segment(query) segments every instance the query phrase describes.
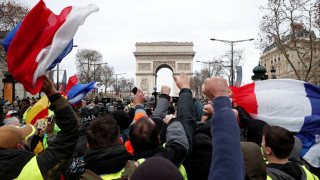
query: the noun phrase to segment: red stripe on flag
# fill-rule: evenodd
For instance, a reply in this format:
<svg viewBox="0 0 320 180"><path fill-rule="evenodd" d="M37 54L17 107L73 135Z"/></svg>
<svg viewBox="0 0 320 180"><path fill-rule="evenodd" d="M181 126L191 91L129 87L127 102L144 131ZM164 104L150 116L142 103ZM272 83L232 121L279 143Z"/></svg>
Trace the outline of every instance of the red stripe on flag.
<svg viewBox="0 0 320 180"><path fill-rule="evenodd" d="M70 77L68 81L68 83L66 89L66 93L67 95L69 91L76 83L77 85L78 79L76 75L75 75L71 77Z"/></svg>
<svg viewBox="0 0 320 180"><path fill-rule="evenodd" d="M41 111L32 119L31 124L33 124L34 125L38 119L42 119L46 117L47 115L48 117L48 107L47 107Z"/></svg>
<svg viewBox="0 0 320 180"><path fill-rule="evenodd" d="M34 87L32 87L34 73L38 65L36 58L43 48L51 45L54 36L56 32L65 21L68 15L72 8L70 7L66 8L62 11L60 15L56 15L47 8L42 0L30 11L22 22L20 27L11 43L7 53L7 61L8 71L13 75L14 79L23 84L26 90L32 94L38 93L41 89L44 81L43 77L38 78Z"/></svg>
<svg viewBox="0 0 320 180"><path fill-rule="evenodd" d="M259 113L257 111L258 106L255 93L254 91L255 89L255 83L253 83L240 87L236 87L230 86L230 88L232 91L234 95L233 101L237 103L239 107L240 106L243 107L246 111L246 112L255 114Z"/></svg>

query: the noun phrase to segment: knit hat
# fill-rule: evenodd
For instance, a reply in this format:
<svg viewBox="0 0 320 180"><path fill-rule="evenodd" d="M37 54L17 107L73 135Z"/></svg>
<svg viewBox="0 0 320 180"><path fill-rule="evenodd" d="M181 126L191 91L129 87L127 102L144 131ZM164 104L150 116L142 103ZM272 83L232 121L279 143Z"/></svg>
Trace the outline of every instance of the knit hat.
<svg viewBox="0 0 320 180"><path fill-rule="evenodd" d="M13 126L9 125L5 125L0 127L0 147L8 149L15 149L21 140L23 139L33 132L33 128L30 126L33 126L28 124L20 128Z"/></svg>
<svg viewBox="0 0 320 180"><path fill-rule="evenodd" d="M147 179L158 180L183 180L183 178L180 172L176 166L170 161L164 158L160 157L151 157L153 158L149 158L136 169L135 170L130 179L133 180Z"/></svg>
<svg viewBox="0 0 320 180"><path fill-rule="evenodd" d="M130 120L128 115L125 111L121 110L115 110L117 111L113 111L110 113L116 121L119 127L120 127L120 131L124 130L128 128L130 124Z"/></svg>
<svg viewBox="0 0 320 180"><path fill-rule="evenodd" d="M300 154L302 150L303 145L302 144L301 140L298 137L294 136L295 141L294 144L293 148L288 158L290 160L300 161Z"/></svg>

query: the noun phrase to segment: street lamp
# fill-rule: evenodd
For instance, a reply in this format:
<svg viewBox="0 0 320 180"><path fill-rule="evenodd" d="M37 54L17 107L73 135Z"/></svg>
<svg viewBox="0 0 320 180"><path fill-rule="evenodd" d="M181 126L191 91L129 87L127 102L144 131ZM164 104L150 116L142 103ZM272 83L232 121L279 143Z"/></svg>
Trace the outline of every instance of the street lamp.
<svg viewBox="0 0 320 180"><path fill-rule="evenodd" d="M271 73L272 79L276 79L276 68L275 70L274 66L272 66L270 71Z"/></svg>
<svg viewBox="0 0 320 180"><path fill-rule="evenodd" d="M59 87L59 64L58 62L56 66L57 68L56 72L57 70L57 91ZM78 47L78 45L74 45L71 47Z"/></svg>
<svg viewBox="0 0 320 180"><path fill-rule="evenodd" d="M95 66L98 65L109 64L107 63L91 63L93 64L89 63L84 63L82 64L87 64L88 66L88 78L89 78L89 66L93 65L94 67L94 81L96 81L95 74L95 69L96 71ZM89 79L88 79L88 80L89 80Z"/></svg>
<svg viewBox="0 0 320 180"><path fill-rule="evenodd" d="M255 40L253 38L249 39L241 40L234 41L226 40L222 40L213 38L209 39L213 41L218 41L230 44L231 46L231 71L230 69L231 73L230 71L231 75L231 84L233 87L233 47L235 43L237 43L247 41L251 41Z"/></svg>
<svg viewBox="0 0 320 180"><path fill-rule="evenodd" d="M116 76L116 94L117 96L117 91L118 87L117 82L117 76L120 75L127 74L125 73L120 73L116 74L111 74Z"/></svg>
<svg viewBox="0 0 320 180"><path fill-rule="evenodd" d="M195 61L197 62L205 64L208 64L209 68L209 77L210 79L212 75L211 74L211 64L214 64L214 62L206 61Z"/></svg>

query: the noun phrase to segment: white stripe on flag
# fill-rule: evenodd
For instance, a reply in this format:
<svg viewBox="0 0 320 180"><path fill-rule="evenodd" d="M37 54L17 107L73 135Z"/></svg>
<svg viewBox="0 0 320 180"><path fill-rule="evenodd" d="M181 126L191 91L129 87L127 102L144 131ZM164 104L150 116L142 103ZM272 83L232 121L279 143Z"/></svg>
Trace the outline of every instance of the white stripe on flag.
<svg viewBox="0 0 320 180"><path fill-rule="evenodd" d="M306 90L305 92L304 82L295 80L283 79L278 79L276 80L269 80L258 82L256 82L255 87L255 92L257 100L258 108L258 115L283 118L300 118L311 115L312 111L311 104L309 100L306 96Z"/></svg>
<svg viewBox="0 0 320 180"><path fill-rule="evenodd" d="M93 4L89 4L88 6L79 7L75 6L73 6L64 23L57 31L52 41L51 47L49 51L47 56L45 56L43 60L39 59L39 63L33 77L33 86L35 85L37 78L45 74L46 69L49 67L60 54L68 45L73 38L78 28L91 13L96 12L99 10L98 6L97 6ZM39 55L43 56L40 53Z"/></svg>

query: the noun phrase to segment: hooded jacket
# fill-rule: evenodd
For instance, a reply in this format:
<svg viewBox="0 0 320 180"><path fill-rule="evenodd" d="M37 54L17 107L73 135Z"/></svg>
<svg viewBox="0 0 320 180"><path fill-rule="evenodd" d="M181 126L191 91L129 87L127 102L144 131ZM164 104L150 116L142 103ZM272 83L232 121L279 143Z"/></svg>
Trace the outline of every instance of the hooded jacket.
<svg viewBox="0 0 320 180"><path fill-rule="evenodd" d="M126 147L122 145L117 145L119 146L115 146L103 149L98 150L94 150L88 149L85 154L84 156L84 160L86 164L85 168L90 170L99 175L116 173L122 170L125 166L128 160L131 160L132 158L131 154L127 152Z"/></svg>
<svg viewBox="0 0 320 180"><path fill-rule="evenodd" d="M269 163L267 166L267 172L268 176L272 178L274 180L297 180L301 179L302 180L306 180L306 174L302 167L297 164L297 163L288 161L290 162L288 162L284 164Z"/></svg>
<svg viewBox="0 0 320 180"><path fill-rule="evenodd" d="M241 147L244 161L245 167L245 179L252 180L264 180L267 178L266 165L266 164L263 158L260 147L256 144L252 142L241 142Z"/></svg>

